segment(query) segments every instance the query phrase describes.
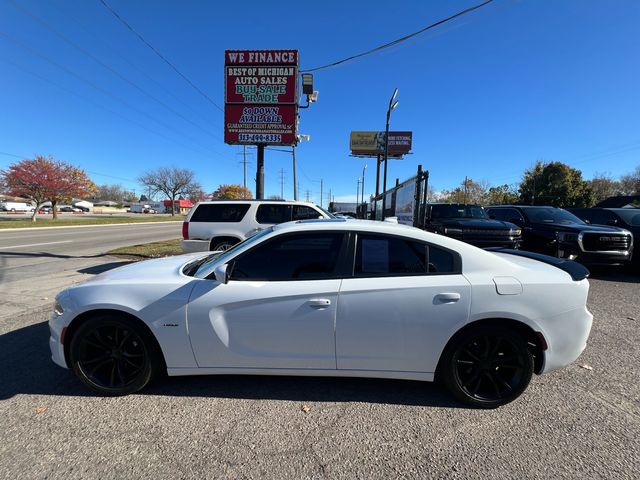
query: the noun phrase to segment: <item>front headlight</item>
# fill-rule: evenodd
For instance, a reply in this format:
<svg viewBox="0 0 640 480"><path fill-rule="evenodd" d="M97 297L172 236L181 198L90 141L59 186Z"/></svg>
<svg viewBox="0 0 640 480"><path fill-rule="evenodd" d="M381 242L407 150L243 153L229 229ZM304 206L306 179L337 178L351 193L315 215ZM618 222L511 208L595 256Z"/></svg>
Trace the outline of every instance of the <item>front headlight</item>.
<svg viewBox="0 0 640 480"><path fill-rule="evenodd" d="M444 230L444 234L455 234L460 235L463 233L461 228L451 228L445 227Z"/></svg>
<svg viewBox="0 0 640 480"><path fill-rule="evenodd" d="M520 229L512 229L510 232L511 236L521 236L522 232L522 230Z"/></svg>
<svg viewBox="0 0 640 480"><path fill-rule="evenodd" d="M556 232L556 238L558 241L565 242L576 242L578 239L578 234L569 232Z"/></svg>

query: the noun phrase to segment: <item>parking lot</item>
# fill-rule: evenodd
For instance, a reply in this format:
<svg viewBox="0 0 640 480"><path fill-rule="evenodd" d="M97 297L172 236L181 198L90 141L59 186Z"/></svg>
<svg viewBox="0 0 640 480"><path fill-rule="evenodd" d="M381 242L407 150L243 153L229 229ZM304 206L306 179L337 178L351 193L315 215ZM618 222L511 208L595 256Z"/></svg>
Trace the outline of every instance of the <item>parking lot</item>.
<svg viewBox="0 0 640 480"><path fill-rule="evenodd" d="M405 477L474 478L637 478L637 465L640 460L640 371L637 360L640 353L640 277L627 274L600 272L592 280L588 307L596 317L589 345L582 357L568 368L533 380L529 389L518 401L494 411L472 410L456 402L438 385L390 380L228 376L162 379L141 393L122 398L101 398L89 393L71 373L54 365L49 359L47 318L51 307L48 301L24 314L0 315L0 357L4 366L0 391L0 478L401 478ZM34 288L47 280L34 280Z"/></svg>

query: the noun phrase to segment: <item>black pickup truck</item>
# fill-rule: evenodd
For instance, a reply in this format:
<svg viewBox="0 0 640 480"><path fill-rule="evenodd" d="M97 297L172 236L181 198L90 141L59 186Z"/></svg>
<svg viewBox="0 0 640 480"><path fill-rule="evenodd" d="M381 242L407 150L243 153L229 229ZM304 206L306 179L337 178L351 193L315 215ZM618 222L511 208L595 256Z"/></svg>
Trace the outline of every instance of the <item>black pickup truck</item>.
<svg viewBox="0 0 640 480"><path fill-rule="evenodd" d="M521 227L523 238L522 249L577 261L587 265L623 265L629 262L632 254L633 240L631 233L624 229L611 226L600 226L588 224L564 209L548 206L505 205L486 207L487 211L492 218L509 221Z"/></svg>
<svg viewBox="0 0 640 480"><path fill-rule="evenodd" d="M490 219L483 207L476 205L454 204L440 204L436 203L426 205L426 219L425 230L437 233L463 241L482 248L493 247L501 247L515 249L519 247L521 240L521 228L512 223Z"/></svg>

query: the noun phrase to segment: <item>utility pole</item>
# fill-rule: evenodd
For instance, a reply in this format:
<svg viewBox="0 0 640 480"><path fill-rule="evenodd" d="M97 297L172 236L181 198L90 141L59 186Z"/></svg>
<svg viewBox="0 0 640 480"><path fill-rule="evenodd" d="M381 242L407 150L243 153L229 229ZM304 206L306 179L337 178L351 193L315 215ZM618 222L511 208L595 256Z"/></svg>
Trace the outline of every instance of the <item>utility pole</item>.
<svg viewBox="0 0 640 480"><path fill-rule="evenodd" d="M257 145L257 163L256 186L256 199L264 199L264 155L265 145L264 144L260 145Z"/></svg>
<svg viewBox="0 0 640 480"><path fill-rule="evenodd" d="M320 182L320 207L323 207L323 180L321 177Z"/></svg>
<svg viewBox="0 0 640 480"><path fill-rule="evenodd" d="M297 185L296 162L296 147L297 146L293 145L292 150L293 172L293 191L294 201L298 201L298 194L299 186Z"/></svg>
<svg viewBox="0 0 640 480"><path fill-rule="evenodd" d="M283 199L284 199L284 183L285 173L283 168L281 168L279 174L280 172L280 181L281 193L280 198Z"/></svg>
<svg viewBox="0 0 640 480"><path fill-rule="evenodd" d="M328 198L328 204L327 208L328 210L330 206L332 201L332 189L329 189Z"/></svg>
<svg viewBox="0 0 640 480"><path fill-rule="evenodd" d="M306 193L306 201L309 202L310 202L310 192L307 188Z"/></svg>
<svg viewBox="0 0 640 480"><path fill-rule="evenodd" d="M243 198L247 199L246 198L247 185L246 182L246 163L247 165L246 158L246 145L243 145L243 187L244 185Z"/></svg>
<svg viewBox="0 0 640 480"><path fill-rule="evenodd" d="M468 179L467 181L467 176L465 176L464 183L464 202L463 202L466 206L467 200L467 185Z"/></svg>
<svg viewBox="0 0 640 480"><path fill-rule="evenodd" d="M360 198L360 186L361 180L359 177L357 180L357 186L356 205L356 214L358 213L359 207L358 209L358 205Z"/></svg>

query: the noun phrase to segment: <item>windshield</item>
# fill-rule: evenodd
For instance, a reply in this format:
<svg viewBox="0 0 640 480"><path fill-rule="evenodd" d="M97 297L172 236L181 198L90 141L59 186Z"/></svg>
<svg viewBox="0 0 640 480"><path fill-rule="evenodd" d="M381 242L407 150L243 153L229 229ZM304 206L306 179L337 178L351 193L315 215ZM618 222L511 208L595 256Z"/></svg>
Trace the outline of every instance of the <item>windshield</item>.
<svg viewBox="0 0 640 480"><path fill-rule="evenodd" d="M261 231L255 235L235 245L231 248L225 251L212 254L201 259L185 268L183 271L186 275L192 276L198 278L206 278L213 273L214 265L219 262L223 263L229 258L234 255L237 250L253 243L257 242L261 238L273 231L273 227L270 227Z"/></svg>
<svg viewBox="0 0 640 480"><path fill-rule="evenodd" d="M337 218L336 215L317 205L314 206L319 209L329 217L327 218Z"/></svg>
<svg viewBox="0 0 640 480"><path fill-rule="evenodd" d="M442 205L432 205L431 217L432 219L447 218L464 218L489 219L485 211L481 206L473 205L467 205L446 204Z"/></svg>
<svg viewBox="0 0 640 480"><path fill-rule="evenodd" d="M533 223L544 223L567 224L578 224L583 225L586 223L571 213L563 209L550 207L542 207L540 208L530 208L522 209L528 218Z"/></svg>
<svg viewBox="0 0 640 480"><path fill-rule="evenodd" d="M620 209L615 211L616 214L624 220L627 224L635 226L640 226L640 209Z"/></svg>

